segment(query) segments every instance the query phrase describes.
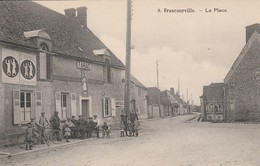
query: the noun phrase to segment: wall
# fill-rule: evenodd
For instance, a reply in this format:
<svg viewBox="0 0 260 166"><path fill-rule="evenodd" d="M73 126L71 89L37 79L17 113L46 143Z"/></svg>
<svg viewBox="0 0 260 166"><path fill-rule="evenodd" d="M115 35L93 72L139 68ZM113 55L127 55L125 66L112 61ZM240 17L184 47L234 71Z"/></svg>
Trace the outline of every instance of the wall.
<svg viewBox="0 0 260 166"><path fill-rule="evenodd" d="M45 113L45 115L49 120L56 109L55 92L65 92L69 94L69 99L68 108L71 109L70 96L71 93L76 93L76 117L81 113L81 98L86 97L89 101L89 108L92 116L96 114L100 120L101 124L105 121L112 125L116 125L119 121L121 112L123 108L119 106L116 110L116 116L103 118L103 108L102 101L103 97L107 97L116 99L118 101L124 101L124 83L122 83L122 75L124 75L124 70L121 69L111 68L112 76L112 83L103 83L103 66L101 65L91 64L91 71L87 72L88 82L88 95L84 97L82 90L82 81L81 83L83 73L81 70L76 68L76 60L57 56L53 56L52 60L53 78L52 80L45 80L37 81L35 86L24 85L14 84L4 84L0 81L0 91L2 96L0 99L0 135L4 135L4 133L8 133L21 132L21 126L17 125L13 125L13 90L18 89L27 90L31 91L34 96L36 91L42 92L42 109ZM32 102L32 108L36 113L36 122L40 118L41 110L36 110L35 95ZM25 49L8 48L16 51L28 53ZM39 52L33 52L29 51L29 53L35 56L38 56ZM2 58L2 47L0 47L0 54Z"/></svg>
<svg viewBox="0 0 260 166"><path fill-rule="evenodd" d="M226 93L227 103L226 107L227 111L227 120L241 120L260 121L260 102L259 98L260 94L260 84L259 79L255 80L259 77L260 57L259 55L260 51L260 41L259 36L253 43L251 47L244 57L244 58L239 65L227 83Z"/></svg>

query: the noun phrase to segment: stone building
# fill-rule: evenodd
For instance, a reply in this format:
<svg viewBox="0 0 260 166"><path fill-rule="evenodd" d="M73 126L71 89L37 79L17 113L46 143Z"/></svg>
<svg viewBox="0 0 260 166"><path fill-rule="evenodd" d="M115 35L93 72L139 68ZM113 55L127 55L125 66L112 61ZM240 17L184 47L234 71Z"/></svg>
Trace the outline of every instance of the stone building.
<svg viewBox="0 0 260 166"><path fill-rule="evenodd" d="M86 118L96 114L102 123L105 121L112 124L119 121L124 99L124 84L122 80L124 75L125 66L93 33L88 27L87 22L87 8L83 7L66 9L64 15L51 10L36 3L32 2L6 2L0 2L0 54L1 60L0 83L0 135L7 133L13 133L19 130L19 125L29 122L32 117L38 119L42 111L46 112L46 117L50 118L54 111L58 111L61 119L65 119L73 115L77 117L82 114Z"/></svg>
<svg viewBox="0 0 260 166"><path fill-rule="evenodd" d="M224 80L225 86L225 96L224 96L226 103L225 102L226 111L226 115L228 120L232 120L243 121L247 120L252 121L259 121L260 119L260 58L260 24L254 24L246 27L246 43L244 47L236 60L229 71Z"/></svg>

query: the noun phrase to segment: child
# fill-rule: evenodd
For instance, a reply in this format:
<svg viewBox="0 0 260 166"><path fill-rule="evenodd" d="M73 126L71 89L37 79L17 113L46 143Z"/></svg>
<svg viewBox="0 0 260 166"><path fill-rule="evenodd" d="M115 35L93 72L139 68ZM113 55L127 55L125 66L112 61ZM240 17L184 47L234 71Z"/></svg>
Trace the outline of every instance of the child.
<svg viewBox="0 0 260 166"><path fill-rule="evenodd" d="M34 131L34 128L32 126L30 122L29 122L26 129L26 149L24 150L32 150L32 139Z"/></svg>
<svg viewBox="0 0 260 166"><path fill-rule="evenodd" d="M65 124L65 126L64 131L65 131L64 135L66 139L66 142L69 142L69 140L68 140L71 135L71 130L68 124Z"/></svg>
<svg viewBox="0 0 260 166"><path fill-rule="evenodd" d="M102 133L103 137L109 137L110 139L110 134L109 136L110 132L110 128L106 122L104 122L103 126L102 124L103 134Z"/></svg>
<svg viewBox="0 0 260 166"><path fill-rule="evenodd" d="M120 126L120 136L123 137L124 137L125 127L124 123L121 121Z"/></svg>

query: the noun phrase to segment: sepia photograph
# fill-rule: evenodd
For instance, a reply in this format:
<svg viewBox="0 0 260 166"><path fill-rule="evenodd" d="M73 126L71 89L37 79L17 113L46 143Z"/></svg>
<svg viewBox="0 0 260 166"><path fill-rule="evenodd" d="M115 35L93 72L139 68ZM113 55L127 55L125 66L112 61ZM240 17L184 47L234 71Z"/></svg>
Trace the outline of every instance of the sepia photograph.
<svg viewBox="0 0 260 166"><path fill-rule="evenodd" d="M260 1L255 0L119 0L17 0L0 0L0 166L207 166L260 166L260 143Z"/></svg>

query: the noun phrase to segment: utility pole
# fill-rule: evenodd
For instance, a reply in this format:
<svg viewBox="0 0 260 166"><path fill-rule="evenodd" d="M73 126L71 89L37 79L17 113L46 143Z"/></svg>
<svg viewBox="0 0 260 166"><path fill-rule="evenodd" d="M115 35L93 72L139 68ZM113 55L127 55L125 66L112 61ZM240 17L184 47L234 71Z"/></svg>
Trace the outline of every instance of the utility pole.
<svg viewBox="0 0 260 166"><path fill-rule="evenodd" d="M188 92L188 88L186 89L187 93L187 104L189 101L189 97Z"/></svg>
<svg viewBox="0 0 260 166"><path fill-rule="evenodd" d="M180 86L179 77L178 80L178 94L180 97Z"/></svg>
<svg viewBox="0 0 260 166"><path fill-rule="evenodd" d="M158 95L158 103L159 115L161 118L161 114L160 103L160 95L159 82L159 69L158 68L159 64L157 59L156 63L157 75L157 81Z"/></svg>
<svg viewBox="0 0 260 166"><path fill-rule="evenodd" d="M130 90L131 76L130 78L131 72L131 25L132 15L132 11L131 6L132 8L131 0L127 0L127 22L126 39L126 66L125 77L126 81L125 88L125 94L124 105L125 111L127 116L130 117Z"/></svg>

